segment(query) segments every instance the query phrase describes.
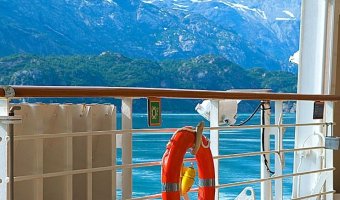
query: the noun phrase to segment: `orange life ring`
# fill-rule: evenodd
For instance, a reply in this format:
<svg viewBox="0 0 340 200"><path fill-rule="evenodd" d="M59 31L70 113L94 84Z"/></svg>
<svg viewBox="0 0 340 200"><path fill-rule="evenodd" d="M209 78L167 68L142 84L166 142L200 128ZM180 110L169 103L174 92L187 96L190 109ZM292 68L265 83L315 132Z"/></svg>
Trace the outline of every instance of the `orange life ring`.
<svg viewBox="0 0 340 200"><path fill-rule="evenodd" d="M194 147L196 139L196 131L189 128L183 128L176 131L171 139L168 144L165 152L162 159L162 199L167 200L180 200L180 187L179 183L180 177L180 173L183 162L184 156L188 149ZM198 199L201 200L213 200L215 195L215 175L213 159L209 145L209 141L202 135L202 141L200 147L195 155L197 161L198 169L199 184Z"/></svg>

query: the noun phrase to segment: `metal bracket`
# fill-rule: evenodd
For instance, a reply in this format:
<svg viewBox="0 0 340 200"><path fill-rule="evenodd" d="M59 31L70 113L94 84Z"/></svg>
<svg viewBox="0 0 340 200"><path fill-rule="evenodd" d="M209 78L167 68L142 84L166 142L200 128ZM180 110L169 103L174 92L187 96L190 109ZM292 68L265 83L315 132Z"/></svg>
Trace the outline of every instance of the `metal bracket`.
<svg viewBox="0 0 340 200"><path fill-rule="evenodd" d="M20 124L22 121L22 117L20 116L0 116L0 123L5 124Z"/></svg>
<svg viewBox="0 0 340 200"><path fill-rule="evenodd" d="M340 148L340 137L325 137L325 148L328 149L335 150L339 150Z"/></svg>
<svg viewBox="0 0 340 200"><path fill-rule="evenodd" d="M5 93L5 96L6 98L15 97L15 91L13 87L9 86L2 86L3 89Z"/></svg>

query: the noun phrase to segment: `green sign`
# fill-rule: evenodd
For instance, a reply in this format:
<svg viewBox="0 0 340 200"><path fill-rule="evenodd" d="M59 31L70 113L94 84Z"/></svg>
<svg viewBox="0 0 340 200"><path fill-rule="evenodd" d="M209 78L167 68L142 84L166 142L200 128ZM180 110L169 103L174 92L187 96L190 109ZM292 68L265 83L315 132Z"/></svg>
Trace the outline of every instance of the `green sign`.
<svg viewBox="0 0 340 200"><path fill-rule="evenodd" d="M159 98L149 98L148 101L148 125L151 126L161 126L161 102Z"/></svg>

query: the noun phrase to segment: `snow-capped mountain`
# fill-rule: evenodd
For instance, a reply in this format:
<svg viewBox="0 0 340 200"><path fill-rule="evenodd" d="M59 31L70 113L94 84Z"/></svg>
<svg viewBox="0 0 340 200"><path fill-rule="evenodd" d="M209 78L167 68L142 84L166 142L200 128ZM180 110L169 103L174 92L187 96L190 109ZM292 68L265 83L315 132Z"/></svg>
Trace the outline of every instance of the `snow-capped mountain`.
<svg viewBox="0 0 340 200"><path fill-rule="evenodd" d="M284 68L291 66L287 61L288 57L298 50L300 18L300 0L286 0L284 1L270 0L261 1L257 0L143 0L143 2L155 5L160 8L164 8L171 13L178 16L189 16L193 14L203 15L202 16L227 30L237 33L243 39L249 41L252 45L256 46L267 55L271 57L276 58L281 62Z"/></svg>
<svg viewBox="0 0 340 200"><path fill-rule="evenodd" d="M298 48L300 0L288 0L284 1L268 0L264 1L252 0L99 0L34 0L30 1L16 0L0 0L0 56L16 53L57 54L98 54L105 51L117 52L132 57L157 59L186 58L209 54L220 55L244 67L265 67L269 69L286 69L290 67L288 59Z"/></svg>

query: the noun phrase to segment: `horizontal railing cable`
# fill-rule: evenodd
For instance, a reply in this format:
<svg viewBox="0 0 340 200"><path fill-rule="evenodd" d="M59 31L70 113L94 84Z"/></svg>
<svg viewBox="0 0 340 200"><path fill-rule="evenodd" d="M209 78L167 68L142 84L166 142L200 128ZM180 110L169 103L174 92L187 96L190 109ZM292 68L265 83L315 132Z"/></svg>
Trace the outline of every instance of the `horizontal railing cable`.
<svg viewBox="0 0 340 200"><path fill-rule="evenodd" d="M325 147L321 146L318 146L314 147L309 147L290 149L283 149L280 151L273 151L255 152L251 152L235 154L223 155L214 156L213 159L228 159L235 158L248 157L266 154L278 153L283 152L293 152L310 150L323 149L325 149ZM161 165L161 161L155 161L151 162L147 162L130 164L120 165L115 166L118 168L135 168L148 167L157 166ZM194 158L186 158L182 161L187 162L194 162L197 160Z"/></svg>
<svg viewBox="0 0 340 200"><path fill-rule="evenodd" d="M281 179L291 177L317 173L322 172L326 172L333 171L336 169L334 168L325 168L327 169L315 170L311 171L303 172L296 173L283 175L279 176L273 176L268 178L260 179L256 179L247 181L237 182L226 184L221 184L216 186L216 188L222 188L239 186L246 185L263 182L266 181L270 180ZM293 200L296 200L305 199L317 196L329 194L336 192L334 191L329 191L327 192L323 192L316 194L305 196L297 198L293 198ZM154 194L146 196L142 197L128 199L131 200L137 200L152 199L161 198L161 194ZM189 190L192 191L197 191L197 188L193 188L195 189Z"/></svg>
<svg viewBox="0 0 340 200"><path fill-rule="evenodd" d="M58 177L63 176L70 175L74 175L87 173L98 172L104 171L113 170L117 168L116 166L107 166L105 167L91 168L85 169L67 170L68 171L53 172L41 174L37 174L20 176L16 176L14 179L15 182L31 180L35 179L46 178Z"/></svg>
<svg viewBox="0 0 340 200"><path fill-rule="evenodd" d="M323 196L321 195L333 194L337 192L335 190L331 190L333 191L322 192L315 194L303 196L297 198L293 198L290 200L297 200L306 199L314 197ZM143 200L152 199L161 198L162 195L160 194L155 194L151 195L142 197L133 198L127 200ZM195 189L191 189L190 192L197 192L198 190L198 188L193 188Z"/></svg>
<svg viewBox="0 0 340 200"><path fill-rule="evenodd" d="M17 135L13 138L16 140L27 140L38 139L55 138L67 137L90 136L108 135L117 134L126 134L130 133L139 134L164 133L172 133L178 130L180 128L162 128L160 129L141 129L119 130L97 131L78 132L72 133L45 134L20 135ZM204 128L205 131L214 130L223 130L244 129L248 129L271 128L287 128L291 127L312 126L324 126L333 125L333 123L305 123L301 124L284 124L262 125L256 125L238 126L234 126L208 127Z"/></svg>
<svg viewBox="0 0 340 200"><path fill-rule="evenodd" d="M159 166L161 165L161 161L152 161L154 162L149 162L137 163L121 165L103 167L84 169L72 170L56 172L42 174L38 174L19 176L15 177L15 181L23 181L41 178L49 178L68 175L73 175L87 173L104 171L111 170L126 168L137 168L146 167ZM265 154L278 153L278 151L267 151L263 152L253 152L236 154L224 155L215 156L212 158L217 159L225 159L236 158L252 156L261 155ZM325 147L307 147L305 148L288 149L284 149L280 152L291 152L308 150L317 149L322 149ZM187 158L183 160L185 161L183 162L195 162L195 158Z"/></svg>
<svg viewBox="0 0 340 200"><path fill-rule="evenodd" d="M291 174L287 174L279 176L275 176L275 175L268 178L258 179L251 180L247 181L236 182L232 183L224 184L217 185L216 188L222 188L233 187L242 185L246 185L256 183L258 183L271 180L280 179L291 177L300 176L304 175L317 173L322 172L334 171L335 170L334 166L333 168L329 168L317 170L308 171L304 172L293 173Z"/></svg>
<svg viewBox="0 0 340 200"><path fill-rule="evenodd" d="M296 198L292 198L291 200L297 200L306 199L314 197L316 197L329 194L333 194L337 191L333 190L332 191L322 192L315 194L304 196Z"/></svg>

